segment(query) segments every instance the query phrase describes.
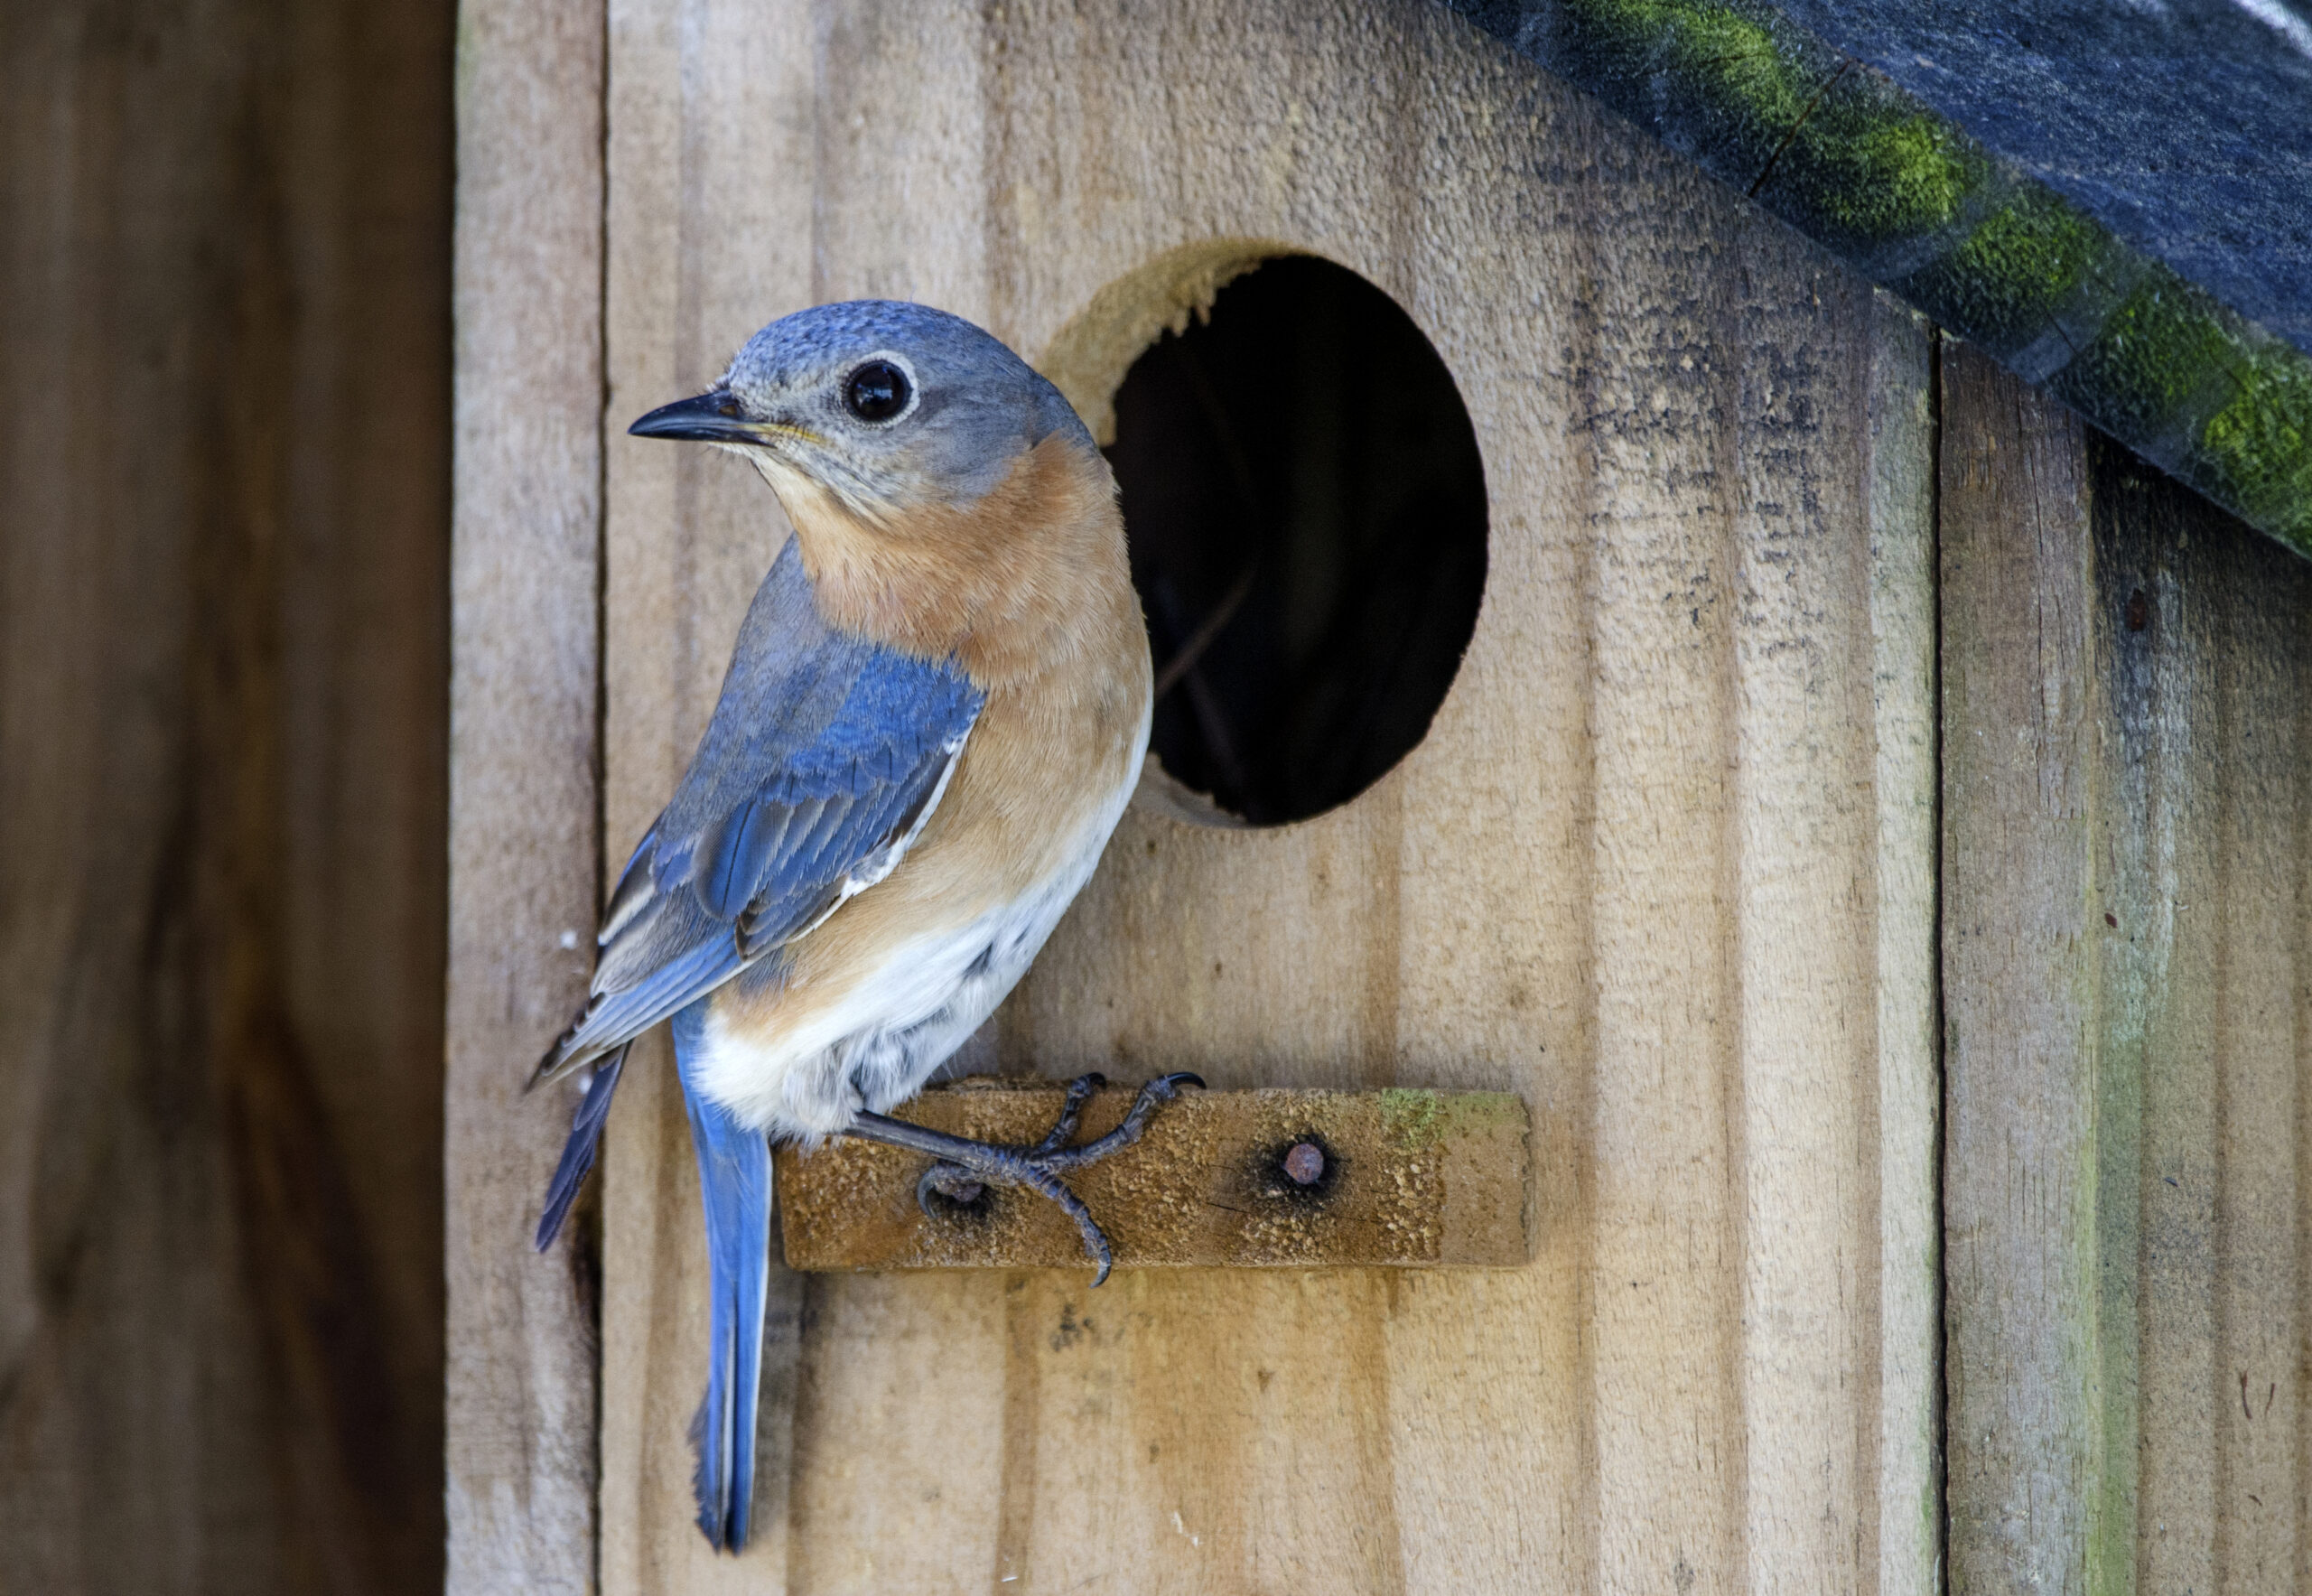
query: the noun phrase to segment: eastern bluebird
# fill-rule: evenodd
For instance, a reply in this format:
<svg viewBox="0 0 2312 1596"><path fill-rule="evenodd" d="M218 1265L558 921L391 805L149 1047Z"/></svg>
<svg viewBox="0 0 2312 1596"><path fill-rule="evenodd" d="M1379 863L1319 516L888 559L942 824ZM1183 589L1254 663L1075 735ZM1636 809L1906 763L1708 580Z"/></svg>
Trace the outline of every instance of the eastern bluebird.
<svg viewBox="0 0 2312 1596"><path fill-rule="evenodd" d="M717 1548L738 1549L747 1533L771 1204L769 1142L852 1135L931 1155L918 1194L969 1198L982 1181L1028 1186L1059 1203L1077 1224L1105 1280L1110 1254L1096 1224L1057 1176L1127 1144L1189 1074L1148 1082L1118 1132L1068 1148L1095 1076L1073 1083L1059 1125L1035 1148L991 1147L884 1117L918 1090L1014 985L1094 867L1136 782L1149 735L1151 668L1112 478L1089 434L1060 393L994 338L959 317L910 303L865 301L816 307L777 321L750 338L711 391L643 415L633 434L716 443L750 460L778 496L794 530L754 597L704 738L670 801L639 845L606 908L587 1007L539 1066L533 1085L593 1065L536 1236L549 1246L589 1171L628 1047L647 1028L669 1018L704 1192L713 1301L710 1380L695 1427L701 1529Z"/></svg>

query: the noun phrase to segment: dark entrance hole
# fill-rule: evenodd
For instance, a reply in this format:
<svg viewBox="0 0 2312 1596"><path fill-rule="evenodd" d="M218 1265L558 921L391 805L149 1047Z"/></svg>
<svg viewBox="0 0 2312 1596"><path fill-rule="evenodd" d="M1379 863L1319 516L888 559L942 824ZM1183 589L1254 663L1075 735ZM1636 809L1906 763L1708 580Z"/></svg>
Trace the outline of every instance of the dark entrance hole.
<svg viewBox="0 0 2312 1596"><path fill-rule="evenodd" d="M1120 485L1133 577L1148 617L1157 675L1152 746L1169 775L1255 825L1308 818L1351 799L1384 774L1421 741L1450 685L1475 625L1486 572L1487 501L1481 461L1468 415L1441 359L1407 314L1384 293L1350 270L1311 257L1273 258L1219 290L1207 321L1161 338L1132 365L1115 397L1116 441L1107 452Z"/></svg>

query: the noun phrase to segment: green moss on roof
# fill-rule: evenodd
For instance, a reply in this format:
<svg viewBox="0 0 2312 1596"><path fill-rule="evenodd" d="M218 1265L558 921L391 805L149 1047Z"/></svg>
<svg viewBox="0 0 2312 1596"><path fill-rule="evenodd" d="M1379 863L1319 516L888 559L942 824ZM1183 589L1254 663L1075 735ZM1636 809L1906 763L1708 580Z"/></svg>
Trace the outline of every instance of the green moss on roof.
<svg viewBox="0 0 2312 1596"><path fill-rule="evenodd" d="M2217 378L2230 350L2222 329L2178 278L2158 272L2129 295L2059 377L2059 387L2077 390L2093 400L2113 433L2150 431L2178 414L2195 394Z"/></svg>
<svg viewBox="0 0 2312 1596"><path fill-rule="evenodd" d="M2104 241L2097 228L2040 190L2017 191L1969 232L1957 246L1902 285L1908 296L1938 305L1947 324L1971 328L1971 337L1995 354L2013 354L2032 343L2113 263L2104 261Z"/></svg>
<svg viewBox="0 0 2312 1596"><path fill-rule="evenodd" d="M1731 5L1664 0L1569 0L1565 9L1592 32L1592 53L1619 59L1620 70L1684 99L1723 146L1740 145L1758 160L1751 185L1771 175L1784 191L1785 203L1813 212L1838 231L1871 241L1944 226L1987 168L1964 138L1905 98L1887 96L1877 80L1807 45L1802 38Z"/></svg>
<svg viewBox="0 0 2312 1596"><path fill-rule="evenodd" d="M1943 228L1981 175L1946 126L1923 116L1841 115L1834 113L1813 117L1800 141L1808 164L1819 175L1819 199L1829 221L1843 231L1873 242Z"/></svg>
<svg viewBox="0 0 2312 1596"><path fill-rule="evenodd" d="M2312 553L2312 369L2287 346L2250 355L2234 375L2237 394L2209 420L2199 439L2199 453L2211 480L2205 490L2221 501L2237 507L2244 517L2304 552Z"/></svg>

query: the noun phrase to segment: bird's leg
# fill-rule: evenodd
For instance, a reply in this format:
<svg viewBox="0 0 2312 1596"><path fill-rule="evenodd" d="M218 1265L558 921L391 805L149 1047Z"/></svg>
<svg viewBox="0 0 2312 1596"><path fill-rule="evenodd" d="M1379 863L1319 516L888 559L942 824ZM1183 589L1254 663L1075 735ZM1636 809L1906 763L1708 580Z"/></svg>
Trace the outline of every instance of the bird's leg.
<svg viewBox="0 0 2312 1596"><path fill-rule="evenodd" d="M918 1182L918 1199L928 1214L933 1192L962 1204L975 1201L986 1183L1027 1187L1054 1202L1075 1222L1097 1268L1095 1287L1105 1281L1113 1265L1107 1239L1081 1200L1058 1180L1058 1172L1084 1167L1137 1142L1158 1106L1175 1097L1182 1085L1204 1086L1193 1073L1177 1072L1147 1081L1117 1129L1081 1147L1070 1147L1086 1101L1105 1080L1094 1073L1071 1081L1060 1113L1050 1132L1033 1147L976 1142L862 1110L843 1134L928 1154L936 1161Z"/></svg>

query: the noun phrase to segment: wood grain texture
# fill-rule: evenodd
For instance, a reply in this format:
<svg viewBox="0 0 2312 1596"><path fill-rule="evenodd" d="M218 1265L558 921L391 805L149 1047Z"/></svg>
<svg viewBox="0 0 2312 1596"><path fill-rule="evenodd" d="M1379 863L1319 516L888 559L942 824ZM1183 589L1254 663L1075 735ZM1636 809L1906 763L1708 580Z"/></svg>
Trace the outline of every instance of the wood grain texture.
<svg viewBox="0 0 2312 1596"><path fill-rule="evenodd" d="M0 1587L42 1592L416 1591L438 1585L441 1567L441 1016L448 461L449 5L75 0L0 13L0 1018L10 1041L0 1082Z"/></svg>
<svg viewBox="0 0 2312 1596"><path fill-rule="evenodd" d="M1514 1095L1402 1089L1361 1093L1266 1089L1223 1093L1189 1091L1153 1116L1133 1146L1067 1177L1110 1240L1116 1267L1501 1266L1524 1264L1528 1115ZM841 1138L807 1155L790 1146L776 1153L777 1196L786 1263L800 1271L950 1268L1088 1268L1081 1234L1058 1207L1033 1194L992 1190L965 1209L935 1219L922 1213L916 1189L929 1157ZM1053 1084L979 1078L932 1087L899 1113L904 1120L952 1134L1014 1146L1039 1143L1058 1116L1065 1093ZM1086 1101L1075 1145L1114 1130L1134 1101L1134 1088L1111 1085ZM1301 1144L1317 1159L1303 1179L1287 1172L1282 1160Z"/></svg>
<svg viewBox="0 0 2312 1596"><path fill-rule="evenodd" d="M775 500L744 464L720 454L625 436L624 425L647 409L702 389L762 322L812 303L813 17L807 5L617 0L610 8L607 272L608 358L604 823L608 847L622 860L666 801L706 724L744 609L788 531ZM602 1172L604 1267L620 1281L603 1311L601 1581L604 1590L776 1591L787 1520L780 1508L789 1443L801 1282L771 1262L752 1549L744 1563L713 1555L695 1529L687 1427L706 1366L705 1295L707 1284L698 1183L664 1033L639 1047L607 1134Z"/></svg>
<svg viewBox="0 0 2312 1596"><path fill-rule="evenodd" d="M601 12L521 0L479 0L461 10L455 277L455 458L446 1166L447 1170L449 1589L453 1592L581 1592L595 1587L597 1381L593 1249L583 1235L543 1256L528 1242L567 1122L567 1103L555 1094L522 1097L527 1068L583 1001L599 891L598 762L603 35Z"/></svg>
<svg viewBox="0 0 2312 1596"><path fill-rule="evenodd" d="M808 301L889 293L946 304L1039 358L1100 290L1168 251L1207 238L1269 238L1340 260L1391 291L1436 343L1468 399L1487 461L1494 525L1487 603L1459 679L1422 748L1344 810L1281 831L1223 833L1136 812L999 1027L1002 1065L1057 1076L1199 1068L1220 1086L1514 1090L1534 1110L1534 1254L1504 1273L1126 1271L1094 1297L1077 1273L821 1277L778 1286L760 1545L717 1563L690 1526L683 1429L703 1378L704 1271L695 1183L663 1059L648 1059L613 1122L606 1190L604 1585L611 1590L1266 1590L1922 1591L1934 1585L1934 607L1925 330L1850 275L1440 11L1388 6L729 5L636 0L613 12L609 330L614 420L697 387L754 326ZM609 828L613 849L638 836L694 745L748 594L784 532L769 496L726 461L613 439L609 448Z"/></svg>
<svg viewBox="0 0 2312 1596"><path fill-rule="evenodd" d="M1874 653L1873 723L1878 837L1876 853L1880 1297L1879 1590L1890 1591L1940 1586L1944 1577L1944 1350L1942 1331L1944 1258L1941 1195L1944 1018L1940 992L1939 764L1938 552L1934 519L1937 443L1928 330L1884 296L1877 302L1866 423L1869 429L1871 561L1869 615Z"/></svg>
<svg viewBox="0 0 2312 1596"><path fill-rule="evenodd" d="M2093 1590L2089 1558L2108 1506L2094 1495L2107 1442L2097 1425L2106 1373L2096 1292L2093 1016L2097 940L2092 934L2099 681L2093 653L2093 585L2083 428L2066 413L1960 345L1944 361L1939 526L1944 583L1945 1065L1949 1109L1944 1181L1952 1581L1955 1591Z"/></svg>
<svg viewBox="0 0 2312 1596"><path fill-rule="evenodd" d="M2306 1211L2300 1179L2307 1126L2299 1081L2307 1041L2307 693L2312 653L2301 633L2312 574L1967 352L1945 361L1944 481L1949 1127L1945 1181L1950 1258L1951 1558L1956 1591L2300 1590L2306 1578Z"/></svg>

